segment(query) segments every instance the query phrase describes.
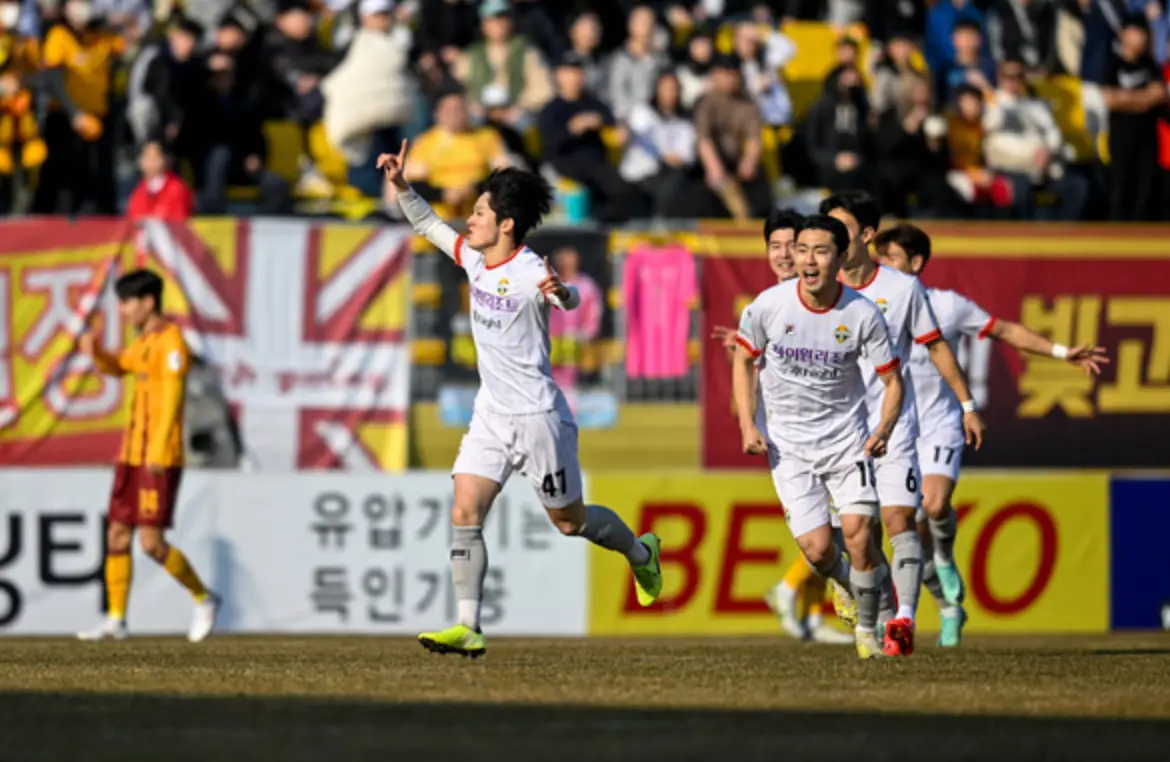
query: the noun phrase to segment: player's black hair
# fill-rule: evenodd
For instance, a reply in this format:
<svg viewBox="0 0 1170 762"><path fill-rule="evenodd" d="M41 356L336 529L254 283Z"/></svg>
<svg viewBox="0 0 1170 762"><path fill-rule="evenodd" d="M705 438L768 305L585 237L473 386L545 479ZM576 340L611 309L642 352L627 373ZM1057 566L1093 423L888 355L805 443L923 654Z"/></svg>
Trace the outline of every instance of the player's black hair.
<svg viewBox="0 0 1170 762"><path fill-rule="evenodd" d="M514 223L513 238L519 245L531 230L538 226L550 210L552 201L552 190L548 182L540 175L516 168L506 168L493 171L483 185L484 192L489 193L489 204L497 219L497 225L506 219L512 219Z"/></svg>
<svg viewBox="0 0 1170 762"><path fill-rule="evenodd" d="M875 231L879 229L882 212L879 202L873 195L865 191L857 190L852 190L835 193L824 199L819 206L819 214L828 215L834 210L841 209L852 215L859 223L862 229L870 228Z"/></svg>
<svg viewBox="0 0 1170 762"><path fill-rule="evenodd" d="M829 232L831 235L839 256L844 255L848 249L850 241L849 231L841 221L826 214L814 214L804 218L798 234L810 230L819 230Z"/></svg>
<svg viewBox="0 0 1170 762"><path fill-rule="evenodd" d="M929 261L931 254L931 239L922 229L912 224L903 223L883 231L876 236L875 245L879 252L892 243L896 244L905 251L908 256L922 256L924 266Z"/></svg>
<svg viewBox="0 0 1170 762"><path fill-rule="evenodd" d="M795 234L799 233L804 220L803 215L789 208L773 208L766 219L764 227L764 239L767 244L773 233L778 230L793 229Z"/></svg>
<svg viewBox="0 0 1170 762"><path fill-rule="evenodd" d="M161 311L162 304L163 280L154 272L144 269L137 269L126 273L117 279L114 286L115 294L120 301L139 298L153 297L156 311Z"/></svg>

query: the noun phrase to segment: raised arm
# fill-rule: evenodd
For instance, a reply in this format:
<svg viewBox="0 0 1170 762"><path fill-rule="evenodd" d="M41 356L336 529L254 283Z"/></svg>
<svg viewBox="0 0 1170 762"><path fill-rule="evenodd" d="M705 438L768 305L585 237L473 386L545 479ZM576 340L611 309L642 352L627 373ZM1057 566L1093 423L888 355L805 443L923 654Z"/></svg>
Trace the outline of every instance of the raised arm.
<svg viewBox="0 0 1170 762"><path fill-rule="evenodd" d="M107 351L98 341L95 332L88 330L79 337L78 347L81 352L91 358L95 367L99 372L112 376L119 377L124 375L128 372L119 355L115 355Z"/></svg>
<svg viewBox="0 0 1170 762"><path fill-rule="evenodd" d="M462 237L450 226L441 220L428 203L412 190L405 178L405 166L407 141L403 140L400 151L397 155L391 154L381 154L377 161L377 168L384 172L386 182L392 184L397 190L399 204L404 214L416 232L424 237L433 245L461 265Z"/></svg>
<svg viewBox="0 0 1170 762"><path fill-rule="evenodd" d="M1005 343L1021 351L1042 356L1049 356L1082 367L1087 374L1100 374L1100 365L1110 363L1104 347L1083 345L1070 347L1056 343L1036 332L1018 323L1005 320L996 319L990 322L985 335Z"/></svg>

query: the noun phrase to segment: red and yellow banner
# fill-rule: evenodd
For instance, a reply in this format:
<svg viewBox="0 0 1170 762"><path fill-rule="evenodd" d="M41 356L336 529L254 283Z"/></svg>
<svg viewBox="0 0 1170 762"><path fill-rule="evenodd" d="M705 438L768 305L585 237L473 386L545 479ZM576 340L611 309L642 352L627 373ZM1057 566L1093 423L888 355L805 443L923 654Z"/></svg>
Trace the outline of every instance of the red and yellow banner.
<svg viewBox="0 0 1170 762"><path fill-rule="evenodd" d="M923 226L933 235L934 256L921 278L926 286L955 290L976 301L993 316L1021 323L1065 345L1104 345L1113 360L1098 380L1087 376L1077 368L1055 360L1024 355L990 341L973 341L956 348L990 429L982 452L965 455L971 464L1018 467L1165 467L1170 461L1170 372L1170 226L1118 226L940 224ZM717 234L713 227L700 240L716 247L703 262L704 333L715 325L735 325L739 311L770 283L759 236L745 232ZM721 348L709 341L703 351L704 467L747 467L757 463L741 454L738 428L731 414L729 366Z"/></svg>
<svg viewBox="0 0 1170 762"><path fill-rule="evenodd" d="M606 550L591 551L589 633L603 635L685 635L773 633L779 626L762 599L767 589L781 578L788 565L800 558L767 474L740 473L665 473L591 476L589 500L615 507L638 533L653 531L662 536L665 585L660 602L646 609L637 604L627 563ZM1105 632L1109 623L1108 584L1109 557L1108 476L1102 473L1058 475L1025 473L973 475L962 480L955 500L961 517L956 559L968 583L969 632ZM937 608L925 591L920 610L920 627L925 633L937 629Z"/></svg>

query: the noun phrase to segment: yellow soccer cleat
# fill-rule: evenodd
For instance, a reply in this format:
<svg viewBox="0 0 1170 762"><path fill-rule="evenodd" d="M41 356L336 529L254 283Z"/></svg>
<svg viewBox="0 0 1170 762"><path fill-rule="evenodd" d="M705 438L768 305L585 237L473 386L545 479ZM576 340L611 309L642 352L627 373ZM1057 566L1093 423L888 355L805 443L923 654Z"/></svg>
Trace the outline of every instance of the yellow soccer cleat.
<svg viewBox="0 0 1170 762"><path fill-rule="evenodd" d="M857 652L860 659L867 660L881 658L884 656L881 642L878 641L876 633L870 632L855 631L855 640Z"/></svg>
<svg viewBox="0 0 1170 762"><path fill-rule="evenodd" d="M650 553L650 560L644 565L632 567L636 583L636 593L639 604L644 607L650 606L657 600L661 593L663 585L663 577L659 559L660 551L660 539L654 533L648 533L641 536L638 540L646 546Z"/></svg>
<svg viewBox="0 0 1170 762"><path fill-rule="evenodd" d="M851 629L855 628L857 624L857 609L856 602L850 592L845 587L835 580L828 580L833 606L837 617Z"/></svg>
<svg viewBox="0 0 1170 762"><path fill-rule="evenodd" d="M486 639L482 633L464 625L460 624L437 632L421 633L418 637L420 644L429 651L440 654L456 654L472 658L477 658L486 654Z"/></svg>

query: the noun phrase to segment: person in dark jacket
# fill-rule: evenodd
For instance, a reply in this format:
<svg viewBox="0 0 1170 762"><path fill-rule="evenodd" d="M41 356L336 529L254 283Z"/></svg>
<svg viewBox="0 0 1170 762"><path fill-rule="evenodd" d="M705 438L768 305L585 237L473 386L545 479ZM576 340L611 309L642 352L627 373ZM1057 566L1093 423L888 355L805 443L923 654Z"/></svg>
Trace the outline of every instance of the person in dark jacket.
<svg viewBox="0 0 1170 762"><path fill-rule="evenodd" d="M197 54L198 44L204 33L203 28L193 20L181 19L168 29L165 39L144 49L136 59L130 71L127 119L136 142L140 145L163 138L172 142L177 140L206 75L205 64Z"/></svg>
<svg viewBox="0 0 1170 762"><path fill-rule="evenodd" d="M269 62L269 71L272 88L266 116L292 120L306 126L315 123L323 116L324 99L320 89L321 80L342 60L343 54L323 48L315 33L314 17L310 13L306 0L282 0L281 9L276 18L275 28L267 35L263 57Z"/></svg>
<svg viewBox="0 0 1170 762"><path fill-rule="evenodd" d="M860 72L853 65L843 65L834 70L826 80L823 93L811 109L804 126L804 134L822 186L829 188L850 188L870 190L874 188L873 143L870 129L868 100Z"/></svg>

